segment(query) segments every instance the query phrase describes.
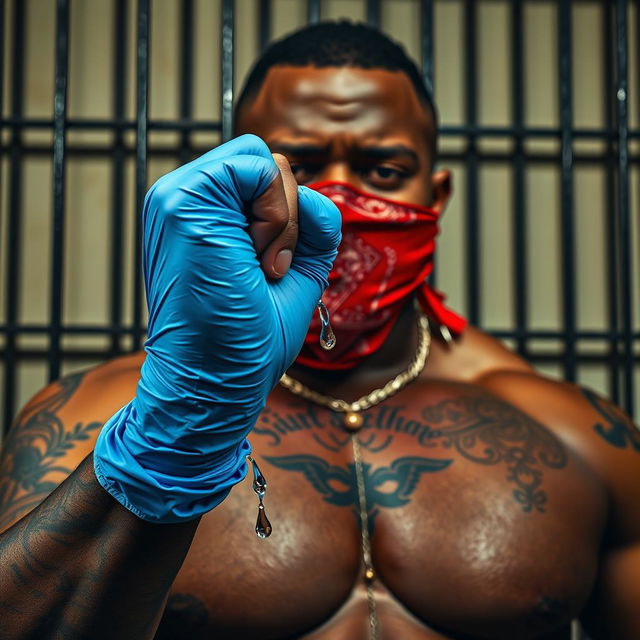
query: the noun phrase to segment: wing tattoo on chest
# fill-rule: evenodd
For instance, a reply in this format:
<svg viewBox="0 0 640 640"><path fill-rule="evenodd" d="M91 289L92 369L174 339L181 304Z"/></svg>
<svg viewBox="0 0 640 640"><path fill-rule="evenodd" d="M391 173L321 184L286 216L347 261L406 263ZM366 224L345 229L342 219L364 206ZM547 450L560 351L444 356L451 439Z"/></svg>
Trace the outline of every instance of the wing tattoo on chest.
<svg viewBox="0 0 640 640"><path fill-rule="evenodd" d="M380 507L395 508L407 505L423 473L442 471L449 466L453 460L435 459L411 456L396 459L389 466L379 467L372 471L372 467L368 462L362 465L365 482L369 521L372 525ZM309 455L294 455L281 457L265 456L266 461L283 470L301 473L316 491L321 494L324 500L330 504L342 507L352 506L359 522L356 506L358 502L355 465L351 462L344 467L332 465L320 457Z"/></svg>

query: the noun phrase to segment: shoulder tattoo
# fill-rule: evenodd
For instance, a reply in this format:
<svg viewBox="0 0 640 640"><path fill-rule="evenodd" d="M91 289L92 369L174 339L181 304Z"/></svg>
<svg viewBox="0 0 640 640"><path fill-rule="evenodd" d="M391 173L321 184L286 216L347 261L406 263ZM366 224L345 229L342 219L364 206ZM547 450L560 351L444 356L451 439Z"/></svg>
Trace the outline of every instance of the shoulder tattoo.
<svg viewBox="0 0 640 640"><path fill-rule="evenodd" d="M544 512L547 500L547 493L542 487L544 469L562 469L567 463L567 455L560 441L548 430L525 413L513 406L496 398L484 396L463 396L447 400L423 410L423 417L432 427L434 435L444 447L452 449L465 459L484 465L504 464L507 468L507 480L514 484L513 496L525 512L535 511Z"/></svg>
<svg viewBox="0 0 640 640"><path fill-rule="evenodd" d="M600 396L588 389L582 389L582 393L602 419L593 425L594 431L609 444L620 449L630 448L640 453L640 432L625 413L611 401Z"/></svg>
<svg viewBox="0 0 640 640"><path fill-rule="evenodd" d="M86 372L81 372L65 377L56 383L54 393L34 404L21 414L6 438L0 463L0 527L31 510L56 488L58 483L47 480L46 476L52 473L68 475L73 470L61 463L61 458L80 441L87 440L90 432L101 427L101 422L76 423L73 427L65 426L57 413L66 404L79 387Z"/></svg>

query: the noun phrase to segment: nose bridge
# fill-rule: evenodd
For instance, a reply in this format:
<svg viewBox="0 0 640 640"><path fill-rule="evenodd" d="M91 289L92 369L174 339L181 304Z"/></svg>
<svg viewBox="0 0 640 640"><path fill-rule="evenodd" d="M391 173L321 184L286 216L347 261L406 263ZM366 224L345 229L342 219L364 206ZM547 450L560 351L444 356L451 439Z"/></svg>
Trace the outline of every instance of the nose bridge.
<svg viewBox="0 0 640 640"><path fill-rule="evenodd" d="M330 146L331 151L323 168L319 180L326 181L344 182L354 185L360 181L360 177L354 167L352 161L353 135L348 129L344 131L344 127L338 127L332 138Z"/></svg>
<svg viewBox="0 0 640 640"><path fill-rule="evenodd" d="M343 158L332 158L323 168L318 178L322 181L329 181L353 183L357 178L347 160Z"/></svg>

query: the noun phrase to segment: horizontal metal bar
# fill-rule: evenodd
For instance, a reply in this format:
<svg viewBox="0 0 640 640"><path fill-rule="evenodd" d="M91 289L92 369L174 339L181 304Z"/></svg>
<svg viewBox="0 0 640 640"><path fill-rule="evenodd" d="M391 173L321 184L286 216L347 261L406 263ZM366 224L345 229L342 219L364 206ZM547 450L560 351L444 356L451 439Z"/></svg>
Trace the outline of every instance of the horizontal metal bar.
<svg viewBox="0 0 640 640"><path fill-rule="evenodd" d="M120 129L127 129L136 130L138 124L137 120L124 119L88 118L75 118L66 120L66 129L86 129L90 130L103 129L108 131ZM148 120L147 128L157 130L210 130L221 131L221 121L213 120L189 120L188 119ZM20 118L8 116L0 120L0 127L15 128L53 129L54 123L53 119L39 118Z"/></svg>
<svg viewBox="0 0 640 640"><path fill-rule="evenodd" d="M465 125L441 125L438 132L439 136L461 136L468 135L492 137L538 137L559 138L563 135L561 128L551 127L524 127ZM207 130L220 131L222 126L219 120L191 120L176 118L178 119L147 120L148 130ZM66 121L66 129L100 129L111 130L121 128L135 130L138 122L128 119L88 118L71 118ZM8 116L0 119L0 128L15 128L54 129L54 119L18 117ZM618 133L616 128L597 128L583 127L572 129L572 138L605 139L615 139ZM629 130L630 138L640 138L640 129Z"/></svg>
<svg viewBox="0 0 640 640"><path fill-rule="evenodd" d="M73 335L85 334L90 335L109 335L114 332L125 334L133 333L136 328L132 325L101 325L69 324L60 326L60 332L64 334ZM484 330L499 338L515 338L522 337L534 339L548 339L561 340L565 335L564 331L544 330L518 330L485 328ZM0 325L0 335L10 331L17 334L22 333L31 335L38 334L48 335L50 329L48 324L18 324L10 326L5 323ZM627 334L621 331L575 331L575 339L586 340L607 340L613 338L620 338ZM632 333L633 340L640 340L640 331Z"/></svg>
<svg viewBox="0 0 640 640"><path fill-rule="evenodd" d="M105 360L112 356L109 350L91 349L61 349L61 359L88 360ZM20 361L41 360L43 364L47 362L49 353L48 349L18 349L13 352L14 362ZM533 351L529 350L526 354L528 360L535 363L543 362L553 364L562 364L562 354L552 351ZM582 364L608 364L609 355L605 353L578 353L576 355L576 362ZM5 358L4 349L0 348L0 361ZM635 357L635 362L640 365L640 358Z"/></svg>
<svg viewBox="0 0 640 640"><path fill-rule="evenodd" d="M90 157L110 159L116 148L115 145L104 146L92 145L72 145L68 144L65 150L67 157ZM484 164L512 162L516 155L515 150L501 152L487 152L477 151L477 156ZM526 164L536 165L557 164L560 158L560 153L545 153L525 154ZM172 158L179 160L180 149L173 145L150 145L148 154L153 157ZM575 165L602 164L606 159L606 150L599 154L589 153L575 153L573 159ZM24 156L51 156L51 146L35 145L29 146L25 145L20 148L20 153ZM439 153L439 161L457 162L466 160L466 151L444 152ZM203 145L191 145L192 152L196 155L209 151L211 146ZM633 165L640 164L640 154L629 155L629 163ZM125 147L125 157L131 157L135 155L135 147L130 145ZM0 146L0 154L10 154L10 146Z"/></svg>

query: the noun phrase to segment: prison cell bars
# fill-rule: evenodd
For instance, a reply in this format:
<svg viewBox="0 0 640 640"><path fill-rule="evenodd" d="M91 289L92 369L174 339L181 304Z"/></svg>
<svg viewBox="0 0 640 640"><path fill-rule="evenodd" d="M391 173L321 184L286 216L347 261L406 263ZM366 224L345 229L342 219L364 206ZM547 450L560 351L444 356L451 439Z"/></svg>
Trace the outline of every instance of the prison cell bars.
<svg viewBox="0 0 640 640"><path fill-rule="evenodd" d="M65 169L66 147L67 93L69 15L69 0L57 0L56 15L55 76L53 119L53 213L51 279L49 334L49 379L56 379L60 376L61 358L63 282L64 231L65 217L64 201L65 199L66 175Z"/></svg>
<svg viewBox="0 0 640 640"><path fill-rule="evenodd" d="M20 248L22 237L20 221L22 178L22 129L21 125L24 103L24 55L13 56L11 80L11 116L14 122L10 129L10 136L8 144L9 164L9 177L7 211L6 273L7 274L5 316L6 320L4 357L5 355L4 394L5 404L3 419L3 429L7 428L13 418L16 389L16 370L18 319L20 284ZM25 24L24 7L22 3L17 3L14 7L13 25L14 53L24 51L25 37ZM4 41L4 32L0 40Z"/></svg>
<svg viewBox="0 0 640 640"><path fill-rule="evenodd" d="M619 325L618 244L618 235L616 229L617 224L615 215L608 215L606 219L606 240L607 254L606 259L609 327L616 329ZM608 346L610 365L608 380L612 396L619 399L621 394L620 387L619 341L616 334L611 335ZM603 206L616 201L615 186L615 177L616 169L615 162L614 141L612 136L608 136L606 142L605 164L606 170L606 198ZM612 69L614 64L613 28L612 11L605 11L603 23L603 34L605 65L605 69ZM608 131L614 131L614 123L613 100L608 97L605 101L605 123Z"/></svg>
<svg viewBox="0 0 640 640"><path fill-rule="evenodd" d="M518 332L515 345L518 352L528 358L528 342L526 338L528 319L528 309L524 283L528 282L527 260L528 256L526 237L527 214L525 184L524 123L524 28L522 0L514 0L512 5L511 24L511 38L512 62L511 70L512 94L511 112L514 131L513 191L512 202L514 221L512 228L514 275L512 279L512 295L514 303L514 318Z"/></svg>
<svg viewBox="0 0 640 640"><path fill-rule="evenodd" d="M148 140L148 128L149 57L150 47L150 11L149 0L138 0L137 10L136 85L136 159L135 182L135 206L134 261L133 298L132 302L133 316L133 325L132 340L134 349L140 348L143 335L142 318L142 306L143 302L142 285L142 236L141 213L147 186Z"/></svg>
<svg viewBox="0 0 640 640"><path fill-rule="evenodd" d="M128 26L126 18L126 0L115 0L115 14L114 19L115 45L112 83L113 89L113 103L112 107L115 120L113 124L113 153L111 166L112 176L111 201L111 223L110 288L109 296L110 318L110 351L114 356L122 353L121 331L123 322L124 267L123 263L125 219L124 215L125 201L124 195L126 158L125 133L126 102L125 89L127 82L127 69L125 48L128 40Z"/></svg>
<svg viewBox="0 0 640 640"><path fill-rule="evenodd" d="M632 309L633 293L632 288L631 229L629 193L629 162L628 145L629 141L628 118L628 42L627 15L628 9L626 0L616 0L616 34L617 50L615 70L616 74L617 133L618 173L618 200L616 210L619 220L619 235L621 242L620 261L620 280L622 292L621 326L624 369L623 375L625 380L623 402L625 409L633 415L633 350L634 346L632 334L633 326Z"/></svg>
<svg viewBox="0 0 640 640"><path fill-rule="evenodd" d="M106 357L139 347L143 336L140 246L140 228L137 222L132 325L125 325L123 316L124 166L131 153L123 137L127 130L135 131L135 210L140 211L147 186L148 131L173 129L181 134L176 155L184 162L193 152L190 135L195 130L221 131L224 140L232 134L234 31L234 0L222 0L221 50L222 54L221 92L223 97L220 120L192 121L193 68L193 0L185 0L182 6L181 91L178 121L151 121L148 117L148 89L151 10L148 0L137 2L136 69L136 120L125 120L126 33L129 28L125 0L115 0L115 50L113 119L67 118L66 95L70 0L57 0L54 118L24 118L24 72L25 26L24 3L13 2L13 54L10 113L0 121L9 138L1 153L9 158L5 322L0 328L4 336L4 425L8 424L15 412L16 360L48 357L50 379L57 377L64 356ZM640 336L633 328L632 290L637 281L632 271L628 143L640 134L628 129L628 9L624 0L617 0L607 17L610 27L604 46L615 72L614 100L608 100L608 123L604 129L577 129L572 125L571 80L570 1L562 0L558 3L561 120L559 128L524 126L523 50L523 0L512 1L512 127L481 126L477 120L477 82L476 3L465 0L466 68L465 126L442 126L441 136L465 136L468 144L464 153L444 153L444 159L463 160L467 173L467 307L472 323L483 320L479 290L481 270L478 168L480 161L504 160L505 155L479 152L477 138L508 136L513 140L513 177L514 309L515 331L492 331L497 337L514 339L518 350L535 362L561 362L568 379L575 378L578 362L605 362L609 363L611 396L628 410L633 410L634 348ZM114 131L114 145L101 151L112 158L112 253L110 265L110 326L64 324L62 314L63 280L65 157L82 151L67 146L65 137L70 129L98 129ZM526 162L555 161L554 154L527 155L523 141L537 137L560 139L563 283L565 328L561 331L528 330L527 324L526 195L524 179ZM576 324L574 233L573 168L581 159L572 154L574 140L600 138L608 144L609 188L615 204L607 239L610 331L578 331ZM50 153L50 149L24 146L23 131L28 127L53 131L53 205L50 325L19 323L21 288L21 249L22 165L26 153ZM424 78L433 85L434 0L420 0L422 33L421 50ZM63 347L64 335L109 335L110 349L74 351ZM262 49L270 39L272 2L259 0L258 41ZM566 348L562 357L529 348L531 339L563 339ZM49 336L49 350L19 348L18 337L29 334ZM577 341L609 340L610 350L605 356L579 352ZM366 17L372 25L381 23L381 2L373 0L366 1ZM322 16L321 0L307 0L308 22L318 22ZM2 0L1 34L9 28L4 19L8 5ZM122 336L129 335L132 341L123 349Z"/></svg>

